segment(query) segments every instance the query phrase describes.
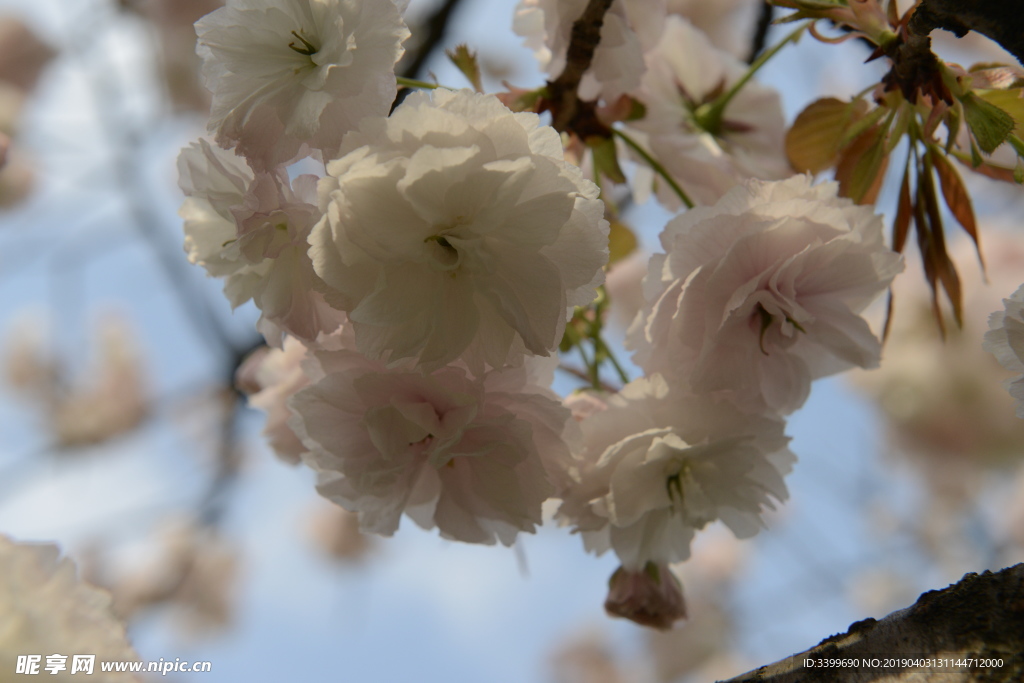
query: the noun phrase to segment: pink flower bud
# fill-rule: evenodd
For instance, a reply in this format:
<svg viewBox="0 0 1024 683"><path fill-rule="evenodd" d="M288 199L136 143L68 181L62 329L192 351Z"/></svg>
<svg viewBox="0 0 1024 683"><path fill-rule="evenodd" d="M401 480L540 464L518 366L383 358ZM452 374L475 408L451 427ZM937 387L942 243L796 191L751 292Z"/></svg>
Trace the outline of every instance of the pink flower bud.
<svg viewBox="0 0 1024 683"><path fill-rule="evenodd" d="M640 570L629 570L620 566L609 579L609 591L604 608L610 615L626 618L641 625L666 630L672 628L675 622L686 618L686 606L680 582L667 565L649 562Z"/></svg>

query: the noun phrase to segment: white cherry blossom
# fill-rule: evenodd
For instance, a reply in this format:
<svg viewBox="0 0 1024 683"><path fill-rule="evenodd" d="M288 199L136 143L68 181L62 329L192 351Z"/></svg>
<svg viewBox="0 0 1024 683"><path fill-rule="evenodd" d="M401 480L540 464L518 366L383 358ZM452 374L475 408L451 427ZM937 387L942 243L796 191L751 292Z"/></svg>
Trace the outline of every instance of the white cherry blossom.
<svg viewBox="0 0 1024 683"><path fill-rule="evenodd" d="M582 421L584 447L578 482L565 496L558 515L583 533L585 545L598 554L612 548L627 570L641 570L649 561L658 564L687 560L693 534L713 520L722 520L740 539L752 536L763 527L762 513L788 497L783 478L796 459L788 449L782 419L744 414L730 404L670 389L664 378L658 374L632 381L618 394L607 398L607 410L594 412Z"/></svg>
<svg viewBox="0 0 1024 683"><path fill-rule="evenodd" d="M400 44L410 35L394 2L363 0L229 0L227 5L196 22L205 83L214 95L209 129L223 147L235 147L260 171L293 161L311 148L333 155L346 132L356 127L363 117L386 115L396 95L394 65L404 52Z"/></svg>
<svg viewBox="0 0 1024 683"><path fill-rule="evenodd" d="M519 531L532 532L541 521L541 503L567 484L571 462L570 444L576 424L550 391L534 383L527 368L491 372L480 379L471 379L463 368L449 365L428 375L408 368L390 369L353 351L318 352L323 377L313 385L297 393L289 402L295 416L290 423L309 451L304 460L318 473L318 490L329 499L358 514L361 530L389 536L397 529L403 512L425 529L437 527L443 537L474 543L511 545Z"/></svg>
<svg viewBox="0 0 1024 683"><path fill-rule="evenodd" d="M316 176L303 175L290 182L283 168L269 173L254 173L241 157L200 140L182 151L178 161L180 185L187 196L179 212L185 222L185 248L192 263L203 266L211 277L225 277L225 294L235 307L252 299L263 313L257 326L271 344L279 346L286 331L304 340L315 340L321 332L331 333L340 323L343 314L330 308L317 291L320 285L308 254L308 234L320 217L316 196Z"/></svg>
<svg viewBox="0 0 1024 683"><path fill-rule="evenodd" d="M640 86L633 94L646 108L645 117L630 124L632 130L638 131L638 139L682 186L692 200L700 204L711 204L741 179L751 177L771 180L787 178L792 172L784 152L785 123L778 92L751 80L733 97L717 120L708 114L710 102L733 86L746 72L748 67L729 54L714 47L703 33L680 16L669 16L658 44L645 55L647 69ZM680 208L680 200L663 181L645 167L635 181L642 197L646 187L655 186L659 201L673 209Z"/></svg>
<svg viewBox="0 0 1024 683"><path fill-rule="evenodd" d="M431 94L414 93L387 119L372 119L346 138L341 158L327 165L329 176L320 182L323 219L312 231L310 252L317 275L327 284L327 302L348 313L360 351L378 358L417 358L425 369L435 369L463 355L477 373L484 362L494 368L517 363L525 352L547 356L558 344L573 306L589 304L603 278L602 266L607 262L608 227L596 186L584 179L578 169L564 162L559 135L531 113L512 114L493 96L438 90Z"/></svg>
<svg viewBox="0 0 1024 683"><path fill-rule="evenodd" d="M245 361L239 369L235 382L249 394L249 405L267 413L263 435L279 458L290 464L298 464L305 448L288 423L292 413L286 404L287 399L310 383L308 376L303 372L301 364L307 357L307 348L300 340L290 336L285 338L280 349L263 347Z"/></svg>
<svg viewBox="0 0 1024 683"><path fill-rule="evenodd" d="M789 413L805 403L812 380L856 366L869 369L879 363L881 344L860 313L884 291L903 266L901 257L884 245L882 219L867 208L838 197L836 183L813 185L807 175L776 182L750 181L730 191L715 206L694 208L669 222L660 238L666 253L653 256L644 286L647 305L631 326L627 343L646 372L661 372L702 394L723 392L747 410Z"/></svg>

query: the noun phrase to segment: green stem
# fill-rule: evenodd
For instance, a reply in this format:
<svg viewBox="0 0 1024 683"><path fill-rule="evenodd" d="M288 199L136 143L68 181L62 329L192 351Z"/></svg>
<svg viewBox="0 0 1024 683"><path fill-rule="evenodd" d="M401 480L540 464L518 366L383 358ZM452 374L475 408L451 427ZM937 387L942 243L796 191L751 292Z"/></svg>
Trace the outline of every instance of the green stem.
<svg viewBox="0 0 1024 683"><path fill-rule="evenodd" d="M695 119L702 129L713 134L720 130L725 108L762 66L766 63L786 45L790 42L795 42L812 22L806 22L800 26L771 48L761 53L748 69L745 74L724 93L711 103L702 106L694 113Z"/></svg>
<svg viewBox="0 0 1024 683"><path fill-rule="evenodd" d="M623 384L628 384L630 380L628 375L622 367L614 354L603 339L599 333L593 339L595 347L595 351L602 351L612 364Z"/></svg>
<svg viewBox="0 0 1024 683"><path fill-rule="evenodd" d="M593 389L602 389L599 376L599 369L596 360L596 356L593 360L588 356L582 342L577 345L577 349L586 368L586 373Z"/></svg>
<svg viewBox="0 0 1024 683"><path fill-rule="evenodd" d="M420 80L397 76L396 78L398 86L412 88L431 89L444 88L445 86Z"/></svg>
<svg viewBox="0 0 1024 683"><path fill-rule="evenodd" d="M650 154L631 138L620 130L612 128L612 133L621 139L631 148L641 156L649 166L665 180L681 200L687 208L694 208L694 203L660 163L655 160Z"/></svg>

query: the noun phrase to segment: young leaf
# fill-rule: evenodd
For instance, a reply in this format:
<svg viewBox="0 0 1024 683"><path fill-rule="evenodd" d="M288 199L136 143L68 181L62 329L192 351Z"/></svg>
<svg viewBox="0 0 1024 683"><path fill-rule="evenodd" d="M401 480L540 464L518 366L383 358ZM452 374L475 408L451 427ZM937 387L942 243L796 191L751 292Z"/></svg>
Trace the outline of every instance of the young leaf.
<svg viewBox="0 0 1024 683"><path fill-rule="evenodd" d="M595 136L587 140L587 144L591 147L594 166L594 171L600 178L601 174L616 183L625 183L626 179L617 160L617 149L613 138L602 138Z"/></svg>
<svg viewBox="0 0 1024 683"><path fill-rule="evenodd" d="M932 235L925 212L921 186L919 183L913 207L913 214L918 245L922 258L922 263L926 281L930 288L933 312L941 335L945 339L945 326L938 297L937 278L935 263L932 254L934 250L932 240Z"/></svg>
<svg viewBox="0 0 1024 683"><path fill-rule="evenodd" d="M981 99L1007 113L1014 121L1014 128L1019 132L1024 130L1024 88L1014 88L1003 90L993 90L978 94Z"/></svg>
<svg viewBox="0 0 1024 683"><path fill-rule="evenodd" d="M980 261L984 267L984 262L981 252L976 222L971 200L968 192L955 168L943 154L934 147L929 147L928 153L939 179L944 200L953 215L975 243Z"/></svg>
<svg viewBox="0 0 1024 683"><path fill-rule="evenodd" d="M1015 123L1013 117L1004 110L969 91L961 100L963 104L966 121L981 150L990 155L999 145L1003 143L1014 128Z"/></svg>
<svg viewBox="0 0 1024 683"><path fill-rule="evenodd" d="M477 60L476 54L470 50L466 44L458 44L454 50L445 49L445 53L452 62L466 77L473 86L476 92L481 93L483 92L482 82L480 69Z"/></svg>
<svg viewBox="0 0 1024 683"><path fill-rule="evenodd" d="M786 153L793 168L800 172L818 173L835 165L839 152L839 142L843 131L849 124L855 115L857 106L846 103L834 98L824 98L811 103L797 117L786 136L785 145ZM859 100L860 108L864 109L863 102Z"/></svg>
<svg viewBox="0 0 1024 683"><path fill-rule="evenodd" d="M930 157L926 154L923 159L923 167L918 179L925 205L930 231L930 241L931 249L929 255L933 270L941 283L952 306L955 320L958 326L962 328L962 293L959 279L955 266L947 253L941 215L935 190Z"/></svg>
<svg viewBox="0 0 1024 683"><path fill-rule="evenodd" d="M893 226L892 249L898 253L902 253L905 245L913 210L910 195L910 170L908 165L904 174L900 189L897 210Z"/></svg>
<svg viewBox="0 0 1024 683"><path fill-rule="evenodd" d="M883 130L877 126L866 131L843 150L836 168L835 176L840 185L839 194L850 198L858 204L872 204L876 199L884 177L888 162L888 156L885 152L885 136Z"/></svg>

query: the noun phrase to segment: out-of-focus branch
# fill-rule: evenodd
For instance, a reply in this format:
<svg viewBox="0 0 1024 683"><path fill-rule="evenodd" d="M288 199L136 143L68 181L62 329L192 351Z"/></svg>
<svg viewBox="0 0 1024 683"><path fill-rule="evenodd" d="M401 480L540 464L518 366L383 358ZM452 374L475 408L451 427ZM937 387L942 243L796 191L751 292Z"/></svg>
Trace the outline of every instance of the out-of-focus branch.
<svg viewBox="0 0 1024 683"><path fill-rule="evenodd" d="M69 23L65 30L68 37L66 44L72 46L82 57L92 56L95 66L87 67L87 77L94 96L97 121L112 150L111 171L124 202L132 226L150 249L164 275L170 289L178 299L182 312L200 338L204 338L210 343L211 351L223 355L235 347L235 343L205 297L191 284L194 280L186 272L192 267L182 258L179 250L169 248L162 230L163 216L155 209L143 184L144 176L137 166L137 160L142 157L141 147L143 142L140 127L124 119L116 104L124 100L121 83L113 80L118 72L107 53L97 53L91 41L87 41L83 36L95 37L94 32L84 32L81 24Z"/></svg>
<svg viewBox="0 0 1024 683"><path fill-rule="evenodd" d="M423 71L425 66L434 53L441 45L447 31L451 18L462 0L445 0L424 22L415 28L414 37L418 37L417 41L406 53L399 66L399 75L408 78L420 78L424 76Z"/></svg>
<svg viewBox="0 0 1024 683"><path fill-rule="evenodd" d="M894 683L940 680L944 683L1009 683L1024 680L1024 564L1019 564L996 573L968 574L958 583L943 590L924 593L913 606L893 613L880 621L868 619L852 624L846 633L827 638L814 648L722 683L809 683L813 682L864 683L879 681ZM859 660L860 666L846 668L806 666L807 660ZM865 660L880 660L879 666L863 665ZM996 660L1000 665L982 666L983 660ZM969 662L962 666L955 664L958 659ZM888 667L883 663L887 659L896 666Z"/></svg>
<svg viewBox="0 0 1024 683"><path fill-rule="evenodd" d="M762 0L760 11L753 35L751 41L751 47L746 60L748 64L752 63L758 57L765 47L768 32L771 25L774 13L774 5L770 4L767 0Z"/></svg>
<svg viewBox="0 0 1024 683"><path fill-rule="evenodd" d="M552 126L559 131L572 131L583 139L595 134L606 138L610 133L606 126L599 121L596 115L594 102L584 102L579 99L577 89L584 74L590 67L596 49L599 43L604 17L614 0L590 0L582 15L574 22L567 52L565 70L553 81L549 81L543 107L552 113Z"/></svg>

